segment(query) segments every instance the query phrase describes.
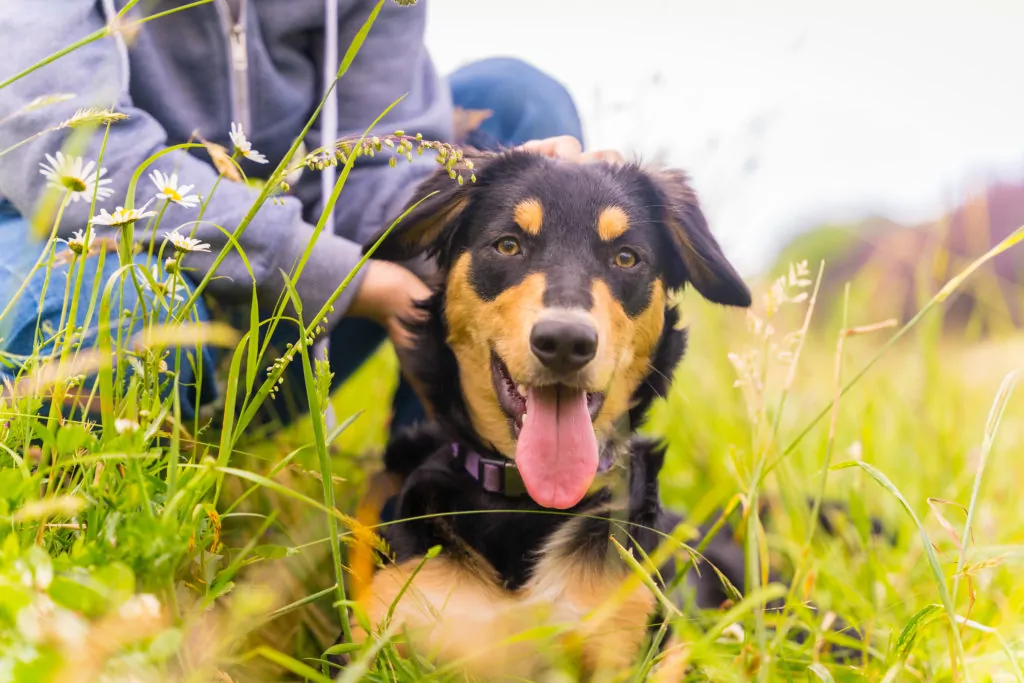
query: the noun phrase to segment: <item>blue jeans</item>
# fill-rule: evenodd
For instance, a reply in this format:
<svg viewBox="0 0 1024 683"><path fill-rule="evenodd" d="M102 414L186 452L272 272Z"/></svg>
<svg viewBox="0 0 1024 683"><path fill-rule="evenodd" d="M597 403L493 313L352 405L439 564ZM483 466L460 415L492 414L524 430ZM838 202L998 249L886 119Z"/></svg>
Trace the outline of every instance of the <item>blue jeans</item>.
<svg viewBox="0 0 1024 683"><path fill-rule="evenodd" d="M494 58L467 65L449 76L454 104L465 109L488 109L494 113L466 141L479 149L508 148L529 140L570 134L582 140L581 124L575 107L567 91L553 79L523 62L514 59ZM22 295L0 325L0 378L13 378L17 371L17 357L32 355L38 332L44 341L61 325L68 265L56 264L50 270L48 285L43 293L46 269L40 269L27 284ZM29 226L10 204L0 199L0 243L6 246L0 261L0 303L1 310L25 280L45 245L28 238ZM330 362L335 388L352 375L387 338L382 328L369 320L344 317L331 333ZM174 352L167 360L180 378L183 418L192 419L198 406L214 398L215 357L210 349L204 349L197 360L195 349L182 349L182 367L173 367ZM306 407L300 367L293 363L285 377L285 388L271 404L280 423L288 423ZM94 296L98 257L87 258L79 297L82 302L76 314L76 326L88 326L83 348L95 343L99 324L98 307L87 321L88 301ZM141 328L141 321L123 321L119 312L139 306L137 289L129 282L113 294L110 321L113 339L126 339ZM401 379L393 401L392 431L422 420L425 412L408 384ZM118 267L116 253L108 253L100 276L100 288ZM196 315L203 323L212 319L210 307L201 299L196 305ZM271 344L282 347L293 331L281 329ZM44 354L54 347L51 339L40 346ZM202 386L197 386L197 362L202 368ZM136 256L137 263L145 263L145 253Z"/></svg>

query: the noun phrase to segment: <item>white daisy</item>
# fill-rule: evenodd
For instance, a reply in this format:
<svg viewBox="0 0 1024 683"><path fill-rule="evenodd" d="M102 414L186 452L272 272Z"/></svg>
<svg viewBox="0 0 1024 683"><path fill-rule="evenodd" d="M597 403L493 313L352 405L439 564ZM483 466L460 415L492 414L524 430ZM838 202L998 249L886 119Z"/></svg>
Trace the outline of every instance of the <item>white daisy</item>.
<svg viewBox="0 0 1024 683"><path fill-rule="evenodd" d="M80 200L91 201L95 189L97 202L104 200L113 194L113 188L105 187L113 182L109 179L102 177L107 173L105 168L94 171L96 162L90 161L86 164L81 157L66 156L59 150L55 157L47 154L46 158L49 164L40 162L41 169L40 173L46 177L50 186L60 189L69 190L71 201L76 201Z"/></svg>
<svg viewBox="0 0 1024 683"><path fill-rule="evenodd" d="M175 283L173 276L168 276L165 280L158 264L154 264L151 268L152 284L149 279L143 277L140 281L144 290L152 292L160 298L167 296L174 302L184 302L183 295L185 288L183 283Z"/></svg>
<svg viewBox="0 0 1024 683"><path fill-rule="evenodd" d="M95 239L95 234L90 232L87 236L83 230L78 230L72 234L71 238L66 240L58 238L57 241L65 243L73 253L80 256L90 251Z"/></svg>
<svg viewBox="0 0 1024 683"><path fill-rule="evenodd" d="M210 245L199 240L180 234L177 228L166 235L165 240L170 242L178 252L209 252Z"/></svg>
<svg viewBox="0 0 1024 683"><path fill-rule="evenodd" d="M118 434L133 433L139 430L139 424L133 420L123 418L115 419L114 427Z"/></svg>
<svg viewBox="0 0 1024 683"><path fill-rule="evenodd" d="M176 173L167 175L158 170L154 170L149 177L158 190L155 198L169 200L185 208L193 208L199 204L199 197L195 195L189 195L188 192L192 190L195 185L179 185Z"/></svg>
<svg viewBox="0 0 1024 683"><path fill-rule="evenodd" d="M152 199L139 209L126 209L123 207L118 207L113 214L109 213L104 209L101 210L101 214L92 218L89 224L119 227L149 217L156 215L154 211L145 211Z"/></svg>
<svg viewBox="0 0 1024 683"><path fill-rule="evenodd" d="M155 619L159 618L161 611L161 605L158 599L152 594L141 594L133 596L123 603L119 609L119 614L123 617L130 620Z"/></svg>
<svg viewBox="0 0 1024 683"><path fill-rule="evenodd" d="M240 123L232 122L229 136L235 148L236 153L254 162L263 164L268 162L267 158L259 152L252 149L252 143L247 139Z"/></svg>

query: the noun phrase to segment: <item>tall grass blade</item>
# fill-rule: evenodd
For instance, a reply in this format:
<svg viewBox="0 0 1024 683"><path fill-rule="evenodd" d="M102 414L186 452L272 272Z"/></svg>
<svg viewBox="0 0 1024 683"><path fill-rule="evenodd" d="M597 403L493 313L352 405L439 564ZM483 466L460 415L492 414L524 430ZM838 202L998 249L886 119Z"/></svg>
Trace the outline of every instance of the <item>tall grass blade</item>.
<svg viewBox="0 0 1024 683"><path fill-rule="evenodd" d="M293 674L300 676L307 680L316 683L332 683L332 679L328 678L312 667L267 646L263 645L255 648L248 653L243 659L250 659L257 656L268 660L280 666Z"/></svg>
<svg viewBox="0 0 1024 683"><path fill-rule="evenodd" d="M866 472L879 484L893 495L913 521L921 537L929 564L949 622L952 638L958 658L962 665L965 679L970 682L970 674L967 668L967 660L959 630L956 626L957 618L951 596L946 584L946 580L933 545L922 523L899 489L880 471L868 463L861 461L856 461L838 464L834 469L839 469L851 467L859 467Z"/></svg>
<svg viewBox="0 0 1024 683"><path fill-rule="evenodd" d="M833 683L834 679L828 669L822 664L820 662L816 662L808 667L808 670L816 676L823 683Z"/></svg>
<svg viewBox="0 0 1024 683"><path fill-rule="evenodd" d="M942 615L944 609L942 605L933 604L927 606L915 614L902 630L895 643L895 651L898 658L904 660L909 656L920 632L929 624Z"/></svg>
<svg viewBox="0 0 1024 683"><path fill-rule="evenodd" d="M995 440L1007 406L1020 373L1015 370L1004 377L991 407L985 430L966 518L956 570L953 577L952 599L955 606L957 598L960 581L966 561L967 550L970 542L974 517L984 475Z"/></svg>

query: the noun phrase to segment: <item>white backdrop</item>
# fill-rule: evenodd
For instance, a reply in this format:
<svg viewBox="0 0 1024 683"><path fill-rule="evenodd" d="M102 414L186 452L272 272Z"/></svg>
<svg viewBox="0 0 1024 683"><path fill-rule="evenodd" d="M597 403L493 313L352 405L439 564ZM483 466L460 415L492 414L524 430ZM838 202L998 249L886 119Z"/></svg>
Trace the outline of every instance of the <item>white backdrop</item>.
<svg viewBox="0 0 1024 683"><path fill-rule="evenodd" d="M614 147L647 159L661 158L691 171L717 233L739 267L748 274L768 265L785 239L819 219L855 218L874 210L906 222L931 217L958 200L963 192L994 176L1024 176L1024 1L968 0L957 3L863 0L830 4L830 15L808 0L775 2L703 0L432 0L427 38L438 67L445 73L467 61L493 55L520 56L559 78L577 98L589 146Z"/></svg>

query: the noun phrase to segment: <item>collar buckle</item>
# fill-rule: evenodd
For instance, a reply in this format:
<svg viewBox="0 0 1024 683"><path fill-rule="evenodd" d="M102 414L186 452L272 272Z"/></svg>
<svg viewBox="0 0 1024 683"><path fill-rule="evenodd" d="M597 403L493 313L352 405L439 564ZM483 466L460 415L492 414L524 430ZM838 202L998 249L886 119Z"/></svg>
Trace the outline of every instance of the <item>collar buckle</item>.
<svg viewBox="0 0 1024 683"><path fill-rule="evenodd" d="M513 461L505 458L493 458L482 455L475 451L463 451L457 444L453 443L452 448L454 457L462 463L465 469L486 491L510 497L520 497L526 494L526 489L518 469Z"/></svg>

